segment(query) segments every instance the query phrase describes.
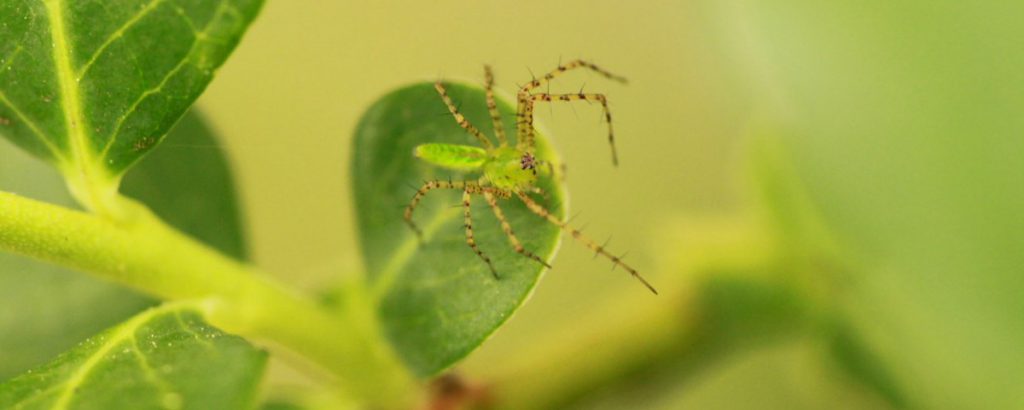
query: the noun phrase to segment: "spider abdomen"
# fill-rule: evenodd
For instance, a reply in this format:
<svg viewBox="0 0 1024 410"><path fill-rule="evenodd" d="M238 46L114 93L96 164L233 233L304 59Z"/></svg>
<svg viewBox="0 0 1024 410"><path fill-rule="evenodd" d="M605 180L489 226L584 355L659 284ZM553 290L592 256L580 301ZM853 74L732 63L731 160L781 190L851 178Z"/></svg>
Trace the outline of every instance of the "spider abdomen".
<svg viewBox="0 0 1024 410"><path fill-rule="evenodd" d="M444 168L463 172L479 170L488 160L488 152L481 148L473 146L455 144L435 143L425 143L417 146L413 152L416 157L434 165Z"/></svg>

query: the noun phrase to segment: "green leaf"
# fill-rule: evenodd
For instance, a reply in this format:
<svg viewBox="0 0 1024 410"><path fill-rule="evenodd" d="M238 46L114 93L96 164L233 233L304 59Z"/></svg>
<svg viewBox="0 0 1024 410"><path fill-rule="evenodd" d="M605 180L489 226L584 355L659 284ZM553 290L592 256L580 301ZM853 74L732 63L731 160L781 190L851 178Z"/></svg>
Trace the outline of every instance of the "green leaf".
<svg viewBox="0 0 1024 410"><path fill-rule="evenodd" d="M118 178L144 154L154 147L207 86L217 68L224 62L259 9L261 0L127 0L114 3L97 0L13 0L0 3L0 15L5 16L0 33L0 130L12 142L59 167L73 188L75 196L91 209L104 206L116 189Z"/></svg>
<svg viewBox="0 0 1024 410"><path fill-rule="evenodd" d="M425 231L425 241L421 246L403 219L403 210L424 180L445 179L476 179L479 175L462 175L431 167L412 156L415 145L430 142L473 144L475 140L456 124L431 84L422 83L395 91L379 100L366 112L356 131L353 165L354 189L362 250L371 286L379 297L379 313L385 332L404 361L420 376L432 375L450 366L476 348L523 304L544 270L538 263L516 253L509 244L491 210L480 196L473 199L474 231L480 249L492 257L501 280L494 278L483 261L467 246L464 231L460 192L434 192L428 195L417 209L414 218ZM549 261L559 242L559 229L531 213L517 200L504 200L499 203L515 232L526 248ZM485 133L492 130L482 89L454 84L449 86L449 93L469 120ZM558 216L564 215L562 186L543 177L539 184L550 196L541 203ZM514 110L499 100L508 135L514 135ZM538 136L538 156L559 162L543 137Z"/></svg>
<svg viewBox="0 0 1024 410"><path fill-rule="evenodd" d="M128 289L67 269L14 255L0 254L0 381L42 363L90 336L129 317L155 302ZM202 118L193 111L174 127L168 137L171 142L161 146L127 175L122 188L129 195L144 202L169 223L198 239L236 258L244 259L246 254L245 237L239 222L239 211L227 162L211 130L203 124ZM57 204L73 206L56 171L0 139L0 190L15 192ZM176 166L188 162L188 167Z"/></svg>
<svg viewBox="0 0 1024 410"><path fill-rule="evenodd" d="M256 349L243 339L224 333L202 322L200 307L176 304L148 310L120 325L84 342L48 364L0 385L0 407L30 409L116 409L120 408L213 409L240 409L252 407L266 361L266 353Z"/></svg>

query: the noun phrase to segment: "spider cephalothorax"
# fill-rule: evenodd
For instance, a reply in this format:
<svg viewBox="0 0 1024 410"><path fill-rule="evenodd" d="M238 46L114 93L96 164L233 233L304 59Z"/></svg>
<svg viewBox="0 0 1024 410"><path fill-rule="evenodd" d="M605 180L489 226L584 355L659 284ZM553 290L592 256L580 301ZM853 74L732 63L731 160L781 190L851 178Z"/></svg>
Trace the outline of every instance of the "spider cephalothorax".
<svg viewBox="0 0 1024 410"><path fill-rule="evenodd" d="M556 94L531 92L560 74L575 68L587 68L614 80L625 82L624 78L616 76L588 62L577 60L559 67L541 78L535 79L521 88L517 95L517 137L515 146L509 145L493 93L493 77L490 67L485 66L486 98L498 145L496 146L461 114L441 82L435 84L436 89L457 123L480 142L482 147L452 144L430 143L417 146L414 153L417 157L437 166L458 171L483 173L479 179L467 181L429 181L419 188L405 211L405 220L422 239L422 233L412 220L413 211L425 194L434 189L457 189L463 192L462 200L467 244L488 266L497 279L498 275L490 258L479 249L473 234L470 201L473 195L482 195L501 224L504 232L517 252L545 266L550 267L543 259L525 249L513 232L498 204L498 199L509 199L515 196L532 212L568 232L595 252L608 258L617 266L621 266L656 294L655 289L634 269L600 245L586 237L532 199L529 194L537 192L538 165L547 165L551 175L551 162L535 157L533 111L535 102L575 101L579 100L600 102L609 131L608 136L612 151L613 164L617 164L613 130L606 97L602 94Z"/></svg>
<svg viewBox="0 0 1024 410"><path fill-rule="evenodd" d="M536 160L534 156L530 153L526 151L521 158L520 162L522 170L532 170L536 174Z"/></svg>

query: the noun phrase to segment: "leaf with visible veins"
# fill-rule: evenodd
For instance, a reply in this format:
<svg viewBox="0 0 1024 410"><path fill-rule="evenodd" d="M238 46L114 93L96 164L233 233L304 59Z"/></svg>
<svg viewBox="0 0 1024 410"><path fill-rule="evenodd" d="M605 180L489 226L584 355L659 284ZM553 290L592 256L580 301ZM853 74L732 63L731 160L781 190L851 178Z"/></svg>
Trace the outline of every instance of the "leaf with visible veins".
<svg viewBox="0 0 1024 410"><path fill-rule="evenodd" d="M27 151L55 165L77 190L112 194L122 173L159 143L209 83L217 69L233 49L261 6L262 0L120 0L9 0L0 2L0 16L4 16L4 24L0 25L0 133ZM74 192L86 205L98 201Z"/></svg>
<svg viewBox="0 0 1024 410"><path fill-rule="evenodd" d="M204 323L200 318L200 305L172 304L145 311L124 323L86 341L48 364L10 380L0 385L0 408L41 409L128 409L150 408L243 409L252 407L267 358L266 353L256 349L243 339L222 332Z"/></svg>
<svg viewBox="0 0 1024 410"><path fill-rule="evenodd" d="M365 113L357 129L353 162L354 190L363 256L372 286L380 300L379 313L386 333L407 365L422 377L436 374L465 357L503 324L525 301L545 270L544 266L515 252L483 197L473 198L474 233L479 246L493 261L501 279L495 279L485 263L467 245L464 231L460 192L431 191L416 210L414 218L426 233L422 246L403 220L403 209L424 180L462 180L479 178L479 174L457 174L434 167L413 157L413 147L423 143L477 144L476 140L457 125L431 84L423 83L400 89L380 99ZM498 200L507 218L524 247L546 260L551 261L560 239L560 229L527 210L519 200ZM482 131L494 136L482 89L451 83L448 91L466 117ZM538 183L548 197L538 201L557 216L564 215L565 196L563 185L543 176ZM503 101L499 100L507 135L514 135L515 112ZM537 135L537 157L560 163L544 138Z"/></svg>

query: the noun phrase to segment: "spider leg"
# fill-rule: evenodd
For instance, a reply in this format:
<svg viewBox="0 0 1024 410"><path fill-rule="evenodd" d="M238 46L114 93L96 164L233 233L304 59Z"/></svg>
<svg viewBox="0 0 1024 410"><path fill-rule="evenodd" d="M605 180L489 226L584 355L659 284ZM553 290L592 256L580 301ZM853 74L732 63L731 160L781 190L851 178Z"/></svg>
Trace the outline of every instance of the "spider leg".
<svg viewBox="0 0 1024 410"><path fill-rule="evenodd" d="M447 94L447 90L441 82L435 82L435 88L458 124L465 130L475 137L481 144L485 148L489 149L493 148L493 145L489 139L485 136L460 113L458 108Z"/></svg>
<svg viewBox="0 0 1024 410"><path fill-rule="evenodd" d="M618 165L617 153L614 142L614 132L612 124L612 117L610 113L606 96L603 94L590 94L586 93L570 94L551 94L542 93L526 96L526 104L524 113L527 115L525 127L528 131L525 137L526 146L520 149L532 150L534 144L533 137L533 105L537 102L552 102L563 101L567 102L576 101L596 101L601 103L604 113L604 118L608 128L608 140L611 147L613 165Z"/></svg>
<svg viewBox="0 0 1024 410"><path fill-rule="evenodd" d="M549 264L533 253L525 249L514 233L512 228L505 217L503 212L499 206L494 195L487 191L483 191L483 195L491 208L495 216L499 221L503 230L516 252L533 260L548 268L552 268Z"/></svg>
<svg viewBox="0 0 1024 410"><path fill-rule="evenodd" d="M534 106L528 95L524 96L520 95L517 99L516 123L517 135L517 149L522 150L532 150L534 146L533 137L535 131L533 127L533 112Z"/></svg>
<svg viewBox="0 0 1024 410"><path fill-rule="evenodd" d="M521 96L529 94L534 89L548 82L557 76L562 74L570 70L578 68L585 68L596 72L609 79L623 83L627 82L626 78L614 74L592 63L583 60L577 59L564 64L560 64L557 68L546 74L540 78L534 78L532 81L521 87L518 94Z"/></svg>
<svg viewBox="0 0 1024 410"><path fill-rule="evenodd" d="M464 210L464 218L466 241L470 247L488 266L495 279L499 279L498 275L490 258L487 256L479 249L475 239L472 226L471 211L471 189L469 188L463 191L462 203Z"/></svg>
<svg viewBox="0 0 1024 410"><path fill-rule="evenodd" d="M611 73L589 62L577 59L564 64L560 64L557 68L540 78L536 78L521 87L517 94L517 141L519 149L533 149L533 108L529 101L531 91L550 81L559 75L573 69L584 68L594 71L609 79L623 83L628 82L625 78Z"/></svg>
<svg viewBox="0 0 1024 410"><path fill-rule="evenodd" d="M581 242L597 254L600 254L608 258L613 262L614 266L620 266L629 272L633 277L637 279L653 293L657 294L656 289L648 282L634 269L623 262L621 257L616 256L610 253L602 246L585 236L578 230L573 228L553 215L542 206L534 201L525 194L517 191L517 195L531 211L571 234L573 238Z"/></svg>
<svg viewBox="0 0 1024 410"><path fill-rule="evenodd" d="M426 194L435 189L457 189L464 190L469 186L476 186L471 183L460 181L448 181L436 180L425 182L416 192L410 202L405 208L404 219L409 226L416 234L421 243L423 240L423 235L422 230L412 221L412 216L415 209Z"/></svg>
<svg viewBox="0 0 1024 410"><path fill-rule="evenodd" d="M488 64L483 67L485 71L486 101L493 125L495 135L500 146L507 146L507 140L503 124L502 123L501 116L496 103L493 90L494 78L492 70Z"/></svg>

